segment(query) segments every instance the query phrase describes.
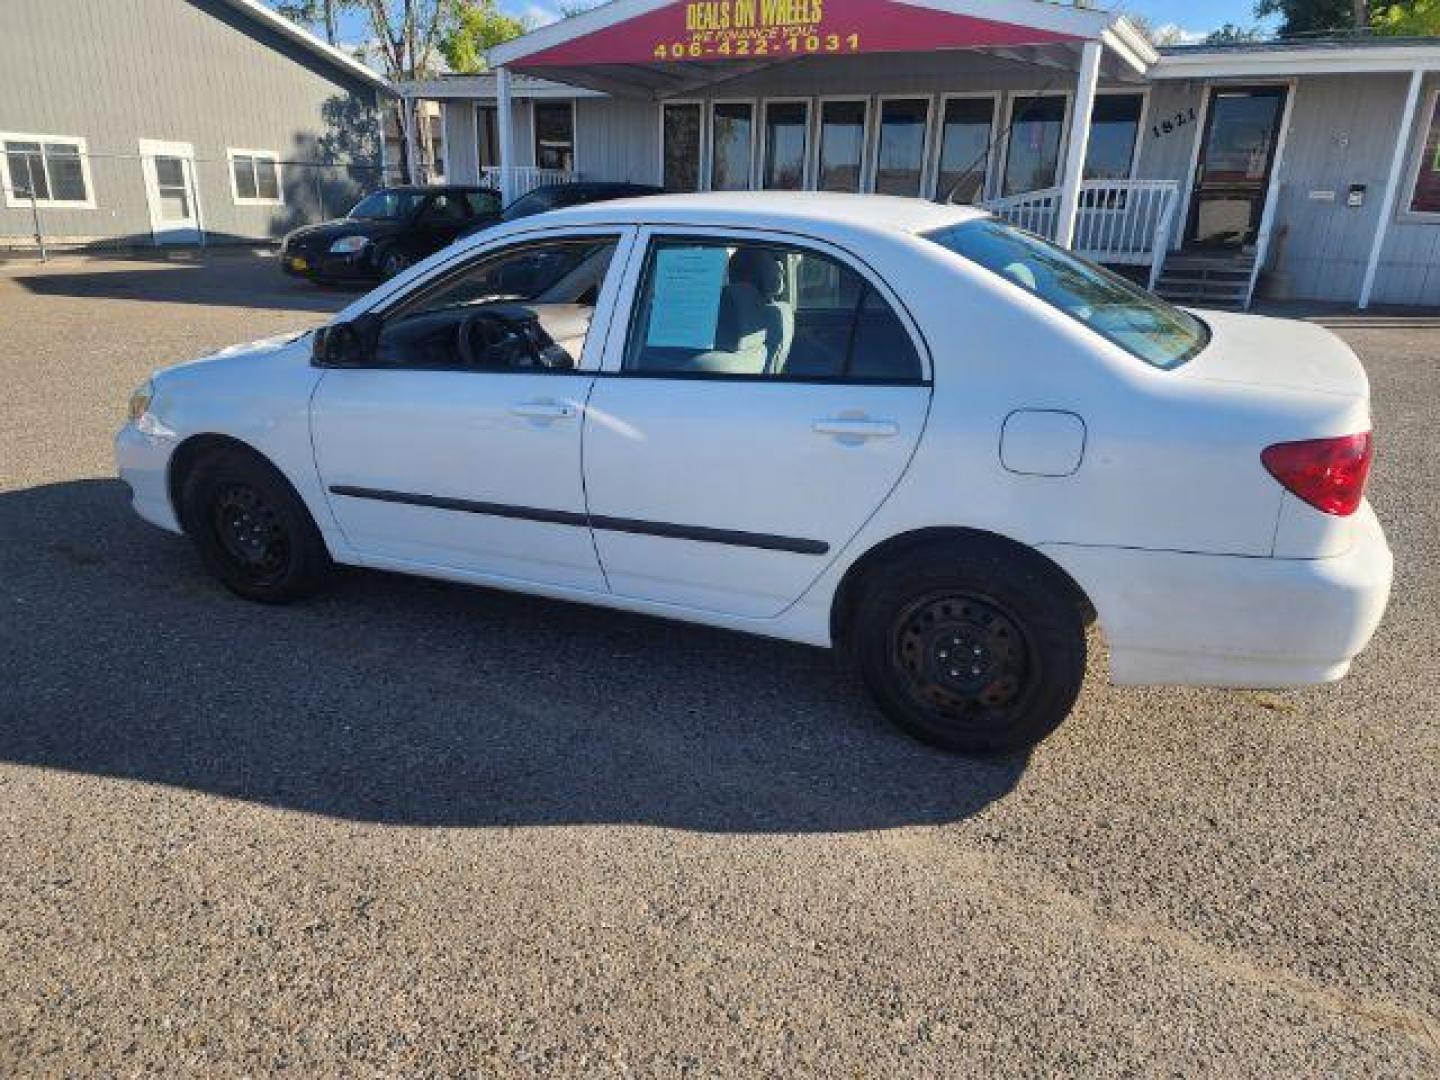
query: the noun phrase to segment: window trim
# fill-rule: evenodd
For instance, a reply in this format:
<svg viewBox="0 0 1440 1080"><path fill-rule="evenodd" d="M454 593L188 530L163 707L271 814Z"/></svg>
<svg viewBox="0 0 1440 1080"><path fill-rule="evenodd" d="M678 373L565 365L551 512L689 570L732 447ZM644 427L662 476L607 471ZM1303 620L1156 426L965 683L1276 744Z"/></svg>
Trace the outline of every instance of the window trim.
<svg viewBox="0 0 1440 1080"><path fill-rule="evenodd" d="M750 149L746 191L755 191L758 180L758 168L760 121L762 98L737 97L708 99L705 108L705 138L703 147L705 162L702 191L714 191L714 111L717 106L732 105L747 105L751 111ZM663 116L662 112L661 179L663 183Z"/></svg>
<svg viewBox="0 0 1440 1080"><path fill-rule="evenodd" d="M538 117L541 107L556 105L566 105L570 113L570 154L571 164L569 170L555 170L569 173L572 179L580 175L578 152L578 112L574 98L563 99L544 98L531 100L529 128L530 134L532 161L536 169L549 169L550 167L540 165L539 160L541 148L538 127Z"/></svg>
<svg viewBox="0 0 1440 1080"><path fill-rule="evenodd" d="M814 179L811 173L811 162L814 155L816 112L814 98L807 96L781 96L762 99L759 130L760 150L754 191L814 191ZM806 133L806 143L802 168L802 178L800 186L796 189L768 188L764 183L769 163L768 126L768 113L771 105L802 104L806 107L805 129Z"/></svg>
<svg viewBox="0 0 1440 1080"><path fill-rule="evenodd" d="M865 111L862 129L861 154L856 193L865 193L871 164L873 127L877 109L872 95L860 94L819 95L815 100L813 126L814 131L810 153L813 159L809 166L809 190L820 191L824 121L825 105L832 103L863 103Z"/></svg>
<svg viewBox="0 0 1440 1080"><path fill-rule="evenodd" d="M656 379L698 381L761 382L779 386L815 384L828 385L933 387L933 354L912 313L899 296L862 257L841 246L811 236L770 229L752 229L734 226L706 226L644 225L633 239L615 301L598 377L611 378ZM745 373L624 371L624 362L638 309L638 302L652 248L657 242L688 241L709 244L740 243L798 248L832 259L856 274L888 304L905 329L921 363L921 376L917 379L885 379L839 376L799 376Z"/></svg>
<svg viewBox="0 0 1440 1080"><path fill-rule="evenodd" d="M285 206L282 163L277 152L267 150L226 147L226 152L230 190L233 203L240 206ZM248 157L255 160L267 160L273 163L276 177L277 197L273 199L259 197L258 173L255 174L257 196L253 198L240 196L235 177L235 162L238 157Z"/></svg>
<svg viewBox="0 0 1440 1080"><path fill-rule="evenodd" d="M953 100L989 100L991 104L991 131L979 199L982 203L991 197L992 186L996 177L996 168L1002 149L1000 139L1004 94L998 91L948 92L939 95L934 122L933 151L925 185L926 198L934 200L939 194L938 185L943 149L944 117L949 102Z"/></svg>
<svg viewBox="0 0 1440 1080"><path fill-rule="evenodd" d="M875 193L878 180L880 143L883 132L883 114L885 103L895 101L925 101L926 113L919 171L919 183L915 196L900 196L927 199L934 197L928 187L928 178L931 171L930 160L934 153L935 95L929 92L884 94L876 95L873 110L874 118L871 129L867 155L870 160L870 167L862 189L866 193Z"/></svg>
<svg viewBox="0 0 1440 1080"><path fill-rule="evenodd" d="M1429 136L1436 118L1436 109L1440 107L1440 84L1427 90L1425 106L1411 132L1407 133L1412 142L1404 190L1404 200L1400 202L1394 221L1421 224L1431 224L1440 223L1440 210L1428 211L1412 209Z"/></svg>
<svg viewBox="0 0 1440 1080"><path fill-rule="evenodd" d="M73 200L35 199L33 205L38 208L47 209L92 210L97 209L88 153L88 143L85 137L49 135L3 131L0 135L0 182L4 188L5 203L8 208L29 208L32 204L31 199L17 194L9 168L8 154L4 152L4 144L8 142L33 142L41 144L43 158L43 144L62 144L78 148L82 179L85 187L86 198L82 201ZM50 180L47 161L46 179L48 184Z"/></svg>
<svg viewBox="0 0 1440 1080"><path fill-rule="evenodd" d="M699 132L698 147L699 159L696 164L696 192L708 191L710 120L710 111L705 100L697 98L675 98L659 100L657 112L658 129L657 142L657 186L665 190L665 125L666 109L670 107L696 107L699 112ZM683 194L687 192L678 191L674 194Z"/></svg>

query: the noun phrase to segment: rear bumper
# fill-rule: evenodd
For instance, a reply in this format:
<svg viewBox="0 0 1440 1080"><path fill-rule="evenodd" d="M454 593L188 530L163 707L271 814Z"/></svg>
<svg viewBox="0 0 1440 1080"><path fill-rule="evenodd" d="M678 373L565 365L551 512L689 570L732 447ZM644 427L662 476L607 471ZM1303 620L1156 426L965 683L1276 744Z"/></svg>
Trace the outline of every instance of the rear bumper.
<svg viewBox="0 0 1440 1080"><path fill-rule="evenodd" d="M1354 657L1368 644L1384 613L1392 584L1393 559L1378 521L1367 503L1357 514L1353 544L1345 554L1323 559L1256 558L1055 545L1044 548L1087 592L1098 611L1109 649L1113 682L1123 684L1160 684L1250 688L1285 688L1332 681L1344 677Z"/></svg>
<svg viewBox="0 0 1440 1080"><path fill-rule="evenodd" d="M144 432L133 422L123 427L115 438L115 452L118 475L131 488L133 508L142 519L177 534L182 531L169 497L168 484L168 463L178 441L171 435Z"/></svg>

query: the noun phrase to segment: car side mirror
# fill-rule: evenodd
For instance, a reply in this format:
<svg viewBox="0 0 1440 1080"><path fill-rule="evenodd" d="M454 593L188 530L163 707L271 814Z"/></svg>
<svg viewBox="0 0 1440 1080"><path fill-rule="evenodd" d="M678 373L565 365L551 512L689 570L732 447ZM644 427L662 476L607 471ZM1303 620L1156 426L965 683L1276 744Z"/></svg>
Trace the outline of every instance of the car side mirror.
<svg viewBox="0 0 1440 1080"><path fill-rule="evenodd" d="M365 313L352 320L330 324L317 330L312 341L312 363L317 367L354 368L367 366L372 358L380 323L380 318L372 313Z"/></svg>

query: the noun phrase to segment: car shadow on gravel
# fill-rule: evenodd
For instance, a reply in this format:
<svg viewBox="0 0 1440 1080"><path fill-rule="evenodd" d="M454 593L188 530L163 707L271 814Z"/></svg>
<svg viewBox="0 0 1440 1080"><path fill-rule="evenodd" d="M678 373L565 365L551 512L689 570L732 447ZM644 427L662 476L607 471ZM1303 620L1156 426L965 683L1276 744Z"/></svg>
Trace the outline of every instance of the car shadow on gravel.
<svg viewBox="0 0 1440 1080"><path fill-rule="evenodd" d="M582 606L386 574L347 572L327 594L303 604L270 608L234 599L204 574L186 542L136 520L119 480L86 480L0 494L0 671L0 760L147 782L347 819L411 825L476 826L629 823L729 832L839 831L949 822L972 815L1015 788L1027 759L974 761L938 753L893 732L827 651Z"/></svg>
<svg viewBox="0 0 1440 1080"><path fill-rule="evenodd" d="M369 287L318 286L283 275L275 260L236 256L191 264L137 263L124 269L66 270L48 269L33 273L12 275L11 281L35 295L197 305L329 313L341 310Z"/></svg>

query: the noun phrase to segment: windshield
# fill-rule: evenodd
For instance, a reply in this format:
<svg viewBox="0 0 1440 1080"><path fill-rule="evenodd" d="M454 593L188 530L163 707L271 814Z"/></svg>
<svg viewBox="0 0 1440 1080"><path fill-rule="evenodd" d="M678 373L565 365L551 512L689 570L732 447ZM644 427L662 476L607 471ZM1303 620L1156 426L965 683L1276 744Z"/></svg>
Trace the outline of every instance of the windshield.
<svg viewBox="0 0 1440 1080"><path fill-rule="evenodd" d="M349 212L348 218L362 220L398 220L409 216L419 205L425 196L421 192L405 190L380 190L366 197Z"/></svg>
<svg viewBox="0 0 1440 1080"><path fill-rule="evenodd" d="M925 234L925 238L979 265L1018 286L1080 322L1143 361L1163 369L1172 369L1192 358L1209 343L1209 330L1201 321L1112 272L1088 262L1047 241L995 219L979 219Z"/></svg>
<svg viewBox="0 0 1440 1080"><path fill-rule="evenodd" d="M503 221L511 221L534 215L555 208L558 201L556 193L550 188L540 188L521 196L510 203L503 211L501 216Z"/></svg>

